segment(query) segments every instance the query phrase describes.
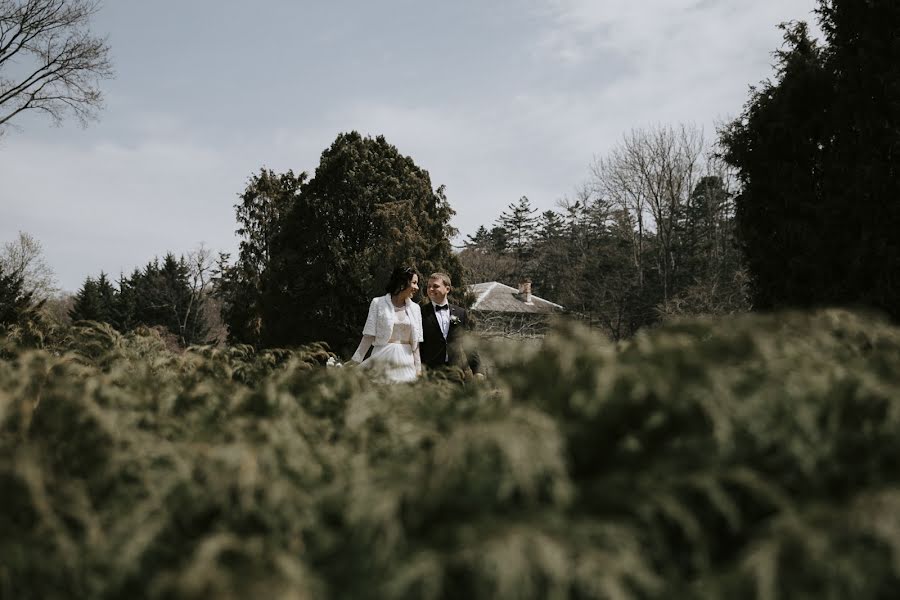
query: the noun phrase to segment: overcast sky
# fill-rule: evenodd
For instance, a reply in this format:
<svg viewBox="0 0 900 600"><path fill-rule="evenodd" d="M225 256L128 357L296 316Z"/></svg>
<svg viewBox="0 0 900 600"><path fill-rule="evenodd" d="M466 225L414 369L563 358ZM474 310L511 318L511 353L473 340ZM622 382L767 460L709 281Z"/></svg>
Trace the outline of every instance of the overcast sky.
<svg viewBox="0 0 900 600"><path fill-rule="evenodd" d="M203 243L212 250L235 251L237 244L233 206L250 176L262 168L314 172L322 151L344 130L381 135L430 173L434 187L445 183L461 239L525 194L541 210L552 208L586 179L592 158L606 153L629 129L664 124L693 123L715 138L715 124L739 114L750 86L772 75L772 53L781 43L780 21L812 19L815 0L458 0L451 2L404 0L314 2L306 0L107 0L93 21L93 32L108 36L117 77L102 84L107 104L98 121L84 130L73 120L58 128L36 118L22 119L0 141L0 242L11 241L21 229L39 239L63 289L75 291L87 275L127 272L166 252L184 253Z"/></svg>

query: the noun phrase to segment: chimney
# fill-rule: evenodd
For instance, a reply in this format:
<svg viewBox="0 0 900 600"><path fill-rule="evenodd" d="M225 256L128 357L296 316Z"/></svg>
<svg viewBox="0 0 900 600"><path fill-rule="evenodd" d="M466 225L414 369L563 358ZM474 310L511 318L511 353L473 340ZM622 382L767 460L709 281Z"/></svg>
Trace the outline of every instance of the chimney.
<svg viewBox="0 0 900 600"><path fill-rule="evenodd" d="M531 289L531 280L526 278L519 283L519 295L521 300L527 304L532 304Z"/></svg>

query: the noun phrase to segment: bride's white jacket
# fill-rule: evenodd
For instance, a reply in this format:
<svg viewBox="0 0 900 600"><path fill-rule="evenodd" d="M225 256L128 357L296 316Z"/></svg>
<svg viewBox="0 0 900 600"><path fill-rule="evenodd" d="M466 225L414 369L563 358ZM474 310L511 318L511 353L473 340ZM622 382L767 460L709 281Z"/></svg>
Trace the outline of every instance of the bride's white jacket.
<svg viewBox="0 0 900 600"><path fill-rule="evenodd" d="M384 296L372 298L363 332L364 336L369 335L374 337L374 346L387 344L391 336L394 323L394 307L389 293ZM412 325L413 351L417 349L419 342L423 341L423 331L421 309L418 304L406 299L406 311Z"/></svg>

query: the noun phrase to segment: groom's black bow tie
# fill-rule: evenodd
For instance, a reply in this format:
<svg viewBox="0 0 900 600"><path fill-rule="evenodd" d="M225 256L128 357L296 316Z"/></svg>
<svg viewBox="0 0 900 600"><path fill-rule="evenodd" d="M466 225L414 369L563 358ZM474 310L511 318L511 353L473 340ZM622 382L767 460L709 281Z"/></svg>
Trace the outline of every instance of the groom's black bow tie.
<svg viewBox="0 0 900 600"><path fill-rule="evenodd" d="M435 311L448 310L449 310L449 305L447 304L443 304L445 305L435 305Z"/></svg>

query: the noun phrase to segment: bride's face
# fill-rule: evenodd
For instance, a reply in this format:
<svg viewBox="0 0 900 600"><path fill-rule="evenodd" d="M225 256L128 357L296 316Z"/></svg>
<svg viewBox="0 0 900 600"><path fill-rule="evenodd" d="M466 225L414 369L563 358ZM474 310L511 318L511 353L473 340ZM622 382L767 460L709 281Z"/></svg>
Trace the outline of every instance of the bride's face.
<svg viewBox="0 0 900 600"><path fill-rule="evenodd" d="M403 290L400 294L401 297L405 299L414 297L419 290L418 281L418 274L413 274L410 282L406 289Z"/></svg>

